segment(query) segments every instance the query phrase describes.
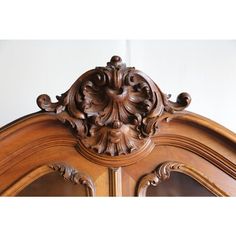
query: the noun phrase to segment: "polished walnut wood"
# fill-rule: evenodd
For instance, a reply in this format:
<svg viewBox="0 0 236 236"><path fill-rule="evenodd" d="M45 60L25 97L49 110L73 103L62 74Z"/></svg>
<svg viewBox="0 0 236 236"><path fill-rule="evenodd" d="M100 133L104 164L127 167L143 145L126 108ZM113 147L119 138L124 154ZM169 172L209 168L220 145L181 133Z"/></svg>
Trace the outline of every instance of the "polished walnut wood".
<svg viewBox="0 0 236 236"><path fill-rule="evenodd" d="M158 123L164 112L172 113L183 109L188 106L191 100L190 95L183 93L178 96L176 104L168 100L169 96L164 95L160 90L148 76L132 67L126 67L119 56L115 56L108 62L106 67L98 67L83 74L72 86L67 92L57 97L58 102L52 103L50 97L44 94L39 96L37 100L38 105L42 110L54 112L60 121L69 123L76 131L76 135L80 141L80 146L83 145L87 149L96 154L105 154L103 156L112 162L112 158L108 156L120 156L141 151L145 152L152 142L151 137L157 133L158 129Z"/></svg>
<svg viewBox="0 0 236 236"><path fill-rule="evenodd" d="M1 182L0 189L2 195L9 196L16 195L34 181L52 171L57 171L67 180L84 187L88 196L146 196L148 186L154 185L158 188L159 183L171 178L171 172L180 172L191 177L216 196L236 196L236 135L220 125L206 118L183 110L191 103L191 96L186 93L181 93L175 102L170 101L170 95L165 95L148 76L133 67L126 67L119 56L113 56L106 67L98 67L83 74L67 91L57 98L57 102L53 103L48 95L44 94L37 97L37 103L41 111L22 118L2 128L0 132L0 178Z"/></svg>
<svg viewBox="0 0 236 236"><path fill-rule="evenodd" d="M174 171L186 174L187 175L192 177L217 196L229 196L225 192L218 188L215 184L211 182L201 173L192 168L187 166L184 164L177 162L172 162L174 161L170 162L165 162L160 165L157 169L141 178L141 179L138 185L137 194L139 196L146 196L146 194L148 186L153 185L151 186L156 186L162 182L168 180L170 177L172 172Z"/></svg>

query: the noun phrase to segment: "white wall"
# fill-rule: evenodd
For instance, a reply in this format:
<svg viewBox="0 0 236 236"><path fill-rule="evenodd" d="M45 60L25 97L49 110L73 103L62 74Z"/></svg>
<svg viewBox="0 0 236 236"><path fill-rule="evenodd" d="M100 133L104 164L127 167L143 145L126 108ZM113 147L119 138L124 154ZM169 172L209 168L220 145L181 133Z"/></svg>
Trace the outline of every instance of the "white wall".
<svg viewBox="0 0 236 236"><path fill-rule="evenodd" d="M192 97L192 102L188 109L189 110L210 118L230 129L236 132L236 111L235 107L236 95L236 41L192 41L177 40L163 41L141 41L137 40L133 41L117 40L65 41L56 40L58 41L0 41L0 105L1 109L0 118L0 127L22 116L39 110L35 102L38 95L45 93L49 94L53 99L58 95L66 91L79 76L86 71L100 65L103 67L112 55L120 55L127 65L134 66L149 75L159 86L163 92L173 94L173 101L179 93L183 91L189 92Z"/></svg>

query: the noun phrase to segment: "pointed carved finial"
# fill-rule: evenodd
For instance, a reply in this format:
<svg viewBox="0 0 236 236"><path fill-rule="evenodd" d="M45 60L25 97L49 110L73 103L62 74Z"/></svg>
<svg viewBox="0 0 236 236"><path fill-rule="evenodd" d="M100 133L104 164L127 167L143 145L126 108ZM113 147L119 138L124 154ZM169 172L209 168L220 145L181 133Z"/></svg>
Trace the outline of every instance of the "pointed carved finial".
<svg viewBox="0 0 236 236"><path fill-rule="evenodd" d="M158 123L163 113L173 113L176 111L181 111L189 105L191 98L189 94L183 93L179 95L176 102L169 101L169 96L164 94L148 76L132 67L126 67L119 56L113 56L106 67L98 67L82 75L72 86L67 92L58 97L58 103L52 103L49 96L43 95L38 97L37 102L40 108L46 111L55 112L59 120L63 122L68 122L75 128L77 136L82 144L88 149L100 155L116 156L125 155L138 150L145 146L158 131Z"/></svg>

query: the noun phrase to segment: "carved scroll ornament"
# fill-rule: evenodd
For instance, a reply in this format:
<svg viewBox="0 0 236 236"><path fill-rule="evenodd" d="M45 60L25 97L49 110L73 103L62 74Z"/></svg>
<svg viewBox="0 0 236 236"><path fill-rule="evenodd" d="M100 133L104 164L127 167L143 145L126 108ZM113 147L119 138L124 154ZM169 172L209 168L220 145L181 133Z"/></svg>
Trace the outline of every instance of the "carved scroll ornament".
<svg viewBox="0 0 236 236"><path fill-rule="evenodd" d="M207 178L201 173L198 171L182 163L173 161L168 161L161 164L152 172L142 177L139 182L137 188L137 196L144 197L146 196L146 193L149 186L157 186L162 182L169 179L171 176L171 172L176 171L174 172L179 172L187 175L193 178L210 191L217 196L228 196L228 194L226 193L218 187Z"/></svg>
<svg viewBox="0 0 236 236"><path fill-rule="evenodd" d="M53 164L41 166L31 171L18 180L1 193L1 196L15 196L19 193L25 188L33 182L43 176L55 171L59 173L63 178L67 180L73 184L80 184L84 186L86 191L86 195L89 196L95 196L95 185L91 177L81 172L66 164L62 163L53 163Z"/></svg>
<svg viewBox="0 0 236 236"><path fill-rule="evenodd" d="M61 177L62 176L67 180L74 184L80 184L85 186L87 194L87 196L94 196L95 194L95 186L91 178L83 173L78 171L75 169L69 166L62 163L57 163L49 165L49 169L50 168L55 171L60 173Z"/></svg>
<svg viewBox="0 0 236 236"><path fill-rule="evenodd" d="M190 104L191 98L187 93L181 93L178 97L176 102L172 102L168 100L170 96L163 94L157 86L148 76L132 67L126 67L119 56L113 56L106 67L98 67L83 74L72 86L69 90L57 98L58 102L53 103L48 95L40 95L37 100L37 104L42 110L55 113L57 117L60 121L69 123L76 130L76 135L82 144L91 151L95 153L110 156L116 156L125 155L138 150L146 144L158 131L158 123L164 113L173 113L184 109Z"/></svg>

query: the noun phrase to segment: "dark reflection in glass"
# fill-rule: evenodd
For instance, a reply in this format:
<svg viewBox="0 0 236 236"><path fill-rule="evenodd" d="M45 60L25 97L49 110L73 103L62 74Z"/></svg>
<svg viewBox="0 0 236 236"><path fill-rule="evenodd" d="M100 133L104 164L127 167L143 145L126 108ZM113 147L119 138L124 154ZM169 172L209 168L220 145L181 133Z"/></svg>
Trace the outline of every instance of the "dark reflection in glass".
<svg viewBox="0 0 236 236"><path fill-rule="evenodd" d="M216 196L213 194L207 189L192 178L184 174L176 172L172 172L170 177L169 179L162 182L156 186L157 187L153 186L148 187L146 196Z"/></svg>
<svg viewBox="0 0 236 236"><path fill-rule="evenodd" d="M80 184L76 185L66 180L57 172L53 172L48 174L41 177L33 182L21 191L18 195L19 196L86 196L86 191L84 186Z"/></svg>

